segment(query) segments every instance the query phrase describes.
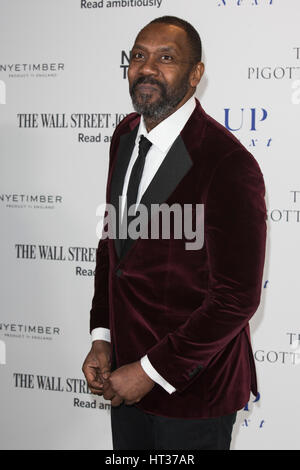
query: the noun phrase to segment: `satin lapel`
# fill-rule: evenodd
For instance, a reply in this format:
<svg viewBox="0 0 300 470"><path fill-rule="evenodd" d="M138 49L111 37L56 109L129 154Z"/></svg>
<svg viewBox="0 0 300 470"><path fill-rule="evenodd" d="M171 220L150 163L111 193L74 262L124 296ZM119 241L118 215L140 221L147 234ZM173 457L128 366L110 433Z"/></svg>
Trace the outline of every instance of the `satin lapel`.
<svg viewBox="0 0 300 470"><path fill-rule="evenodd" d="M140 204L145 205L149 215L151 212L151 204L161 204L167 201L170 196L183 178L193 165L193 163L182 139L180 135L179 135L166 156L141 199ZM120 258L122 259L125 255L138 240L133 240L129 238L124 244ZM138 206L137 211L140 210Z"/></svg>
<svg viewBox="0 0 300 470"><path fill-rule="evenodd" d="M118 238L120 222L119 218L120 216L120 209L119 205L120 201L119 197L122 195L123 186L126 173L133 150L138 129L138 125L132 132L131 132L120 137L117 157L113 172L111 183L110 196L110 202L113 206L115 210L116 216L116 232L117 236L114 240L115 248L118 257L120 257L120 242Z"/></svg>

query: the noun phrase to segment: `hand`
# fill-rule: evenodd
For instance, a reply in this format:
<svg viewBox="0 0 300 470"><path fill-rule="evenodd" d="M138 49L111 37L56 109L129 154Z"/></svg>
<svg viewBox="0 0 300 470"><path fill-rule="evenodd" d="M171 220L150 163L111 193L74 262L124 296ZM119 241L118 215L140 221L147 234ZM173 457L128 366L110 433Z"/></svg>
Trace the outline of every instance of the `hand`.
<svg viewBox="0 0 300 470"><path fill-rule="evenodd" d="M82 367L82 370L85 376L89 386L90 390L93 394L102 395L103 393L103 387L105 382L108 378L110 374L111 370L111 346L109 342L102 340L97 340L92 342L92 347L86 358Z"/></svg>
<svg viewBox="0 0 300 470"><path fill-rule="evenodd" d="M103 396L106 399L110 399L113 394L120 399L124 400L126 405L131 405L138 402L154 387L155 383L144 371L139 361L131 363L121 367L111 373L107 381L109 385L105 385ZM112 407L113 406L118 406L113 403L118 403L118 400L112 400Z"/></svg>
<svg viewBox="0 0 300 470"><path fill-rule="evenodd" d="M111 400L111 406L116 407L120 405L123 401L123 399L112 389L108 378L108 380L105 381L103 385L103 397L107 400Z"/></svg>

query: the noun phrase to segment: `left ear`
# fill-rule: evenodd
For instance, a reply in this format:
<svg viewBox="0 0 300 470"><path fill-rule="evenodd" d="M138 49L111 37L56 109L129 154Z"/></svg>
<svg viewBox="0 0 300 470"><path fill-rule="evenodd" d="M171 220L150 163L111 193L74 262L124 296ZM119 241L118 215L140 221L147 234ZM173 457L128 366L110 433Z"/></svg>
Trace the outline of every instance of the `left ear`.
<svg viewBox="0 0 300 470"><path fill-rule="evenodd" d="M204 73L205 68L204 63L200 62L198 62L193 68L190 75L190 85L192 88L196 88L200 81Z"/></svg>

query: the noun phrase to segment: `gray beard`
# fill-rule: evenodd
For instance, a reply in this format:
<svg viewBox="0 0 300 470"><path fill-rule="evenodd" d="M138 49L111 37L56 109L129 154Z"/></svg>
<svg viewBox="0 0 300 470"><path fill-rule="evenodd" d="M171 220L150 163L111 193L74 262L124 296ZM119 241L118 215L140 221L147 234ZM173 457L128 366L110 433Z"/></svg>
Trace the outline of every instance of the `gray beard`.
<svg viewBox="0 0 300 470"><path fill-rule="evenodd" d="M132 103L135 111L140 114L144 116L146 119L150 119L152 121L161 121L172 113L185 95L181 96L176 99L174 98L169 101L161 99L153 103L149 102L150 95L139 95L143 98L138 101L133 97L132 99Z"/></svg>
<svg viewBox="0 0 300 470"><path fill-rule="evenodd" d="M137 100L135 90L135 86L131 87L130 94L132 99L132 103L135 111L140 114L145 118L150 120L153 122L161 121L174 112L177 106L187 93L188 89L188 82L184 79L182 83L178 88L178 89L168 94L166 87L160 84L159 85L161 92L161 97L157 101L152 103L150 102L151 96L150 94L139 94L139 100Z"/></svg>

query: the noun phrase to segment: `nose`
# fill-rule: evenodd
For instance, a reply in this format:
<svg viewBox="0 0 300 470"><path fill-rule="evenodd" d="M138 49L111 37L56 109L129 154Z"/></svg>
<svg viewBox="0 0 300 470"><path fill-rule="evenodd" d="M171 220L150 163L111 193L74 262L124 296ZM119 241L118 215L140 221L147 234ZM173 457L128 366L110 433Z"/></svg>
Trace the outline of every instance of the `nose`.
<svg viewBox="0 0 300 470"><path fill-rule="evenodd" d="M141 63L140 70L139 70L141 74L146 75L153 75L155 76L159 74L156 58L150 55L147 57L145 57L144 61Z"/></svg>

